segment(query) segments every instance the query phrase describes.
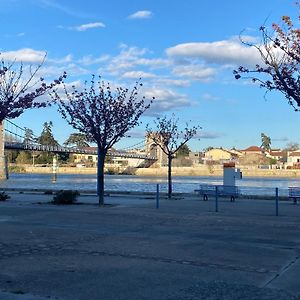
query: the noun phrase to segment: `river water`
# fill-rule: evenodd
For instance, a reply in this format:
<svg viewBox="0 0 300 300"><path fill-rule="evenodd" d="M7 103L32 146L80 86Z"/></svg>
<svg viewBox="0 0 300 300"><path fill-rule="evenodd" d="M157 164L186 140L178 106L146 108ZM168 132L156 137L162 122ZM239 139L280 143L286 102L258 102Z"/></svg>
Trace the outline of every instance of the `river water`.
<svg viewBox="0 0 300 300"><path fill-rule="evenodd" d="M51 178L51 174L10 174L9 180L0 182L0 187L15 188L50 189L60 190L62 189L85 190L96 190L96 175L92 174L58 174L56 183L52 183ZM160 184L160 191L167 191L167 177L161 177L139 176L129 175L105 175L105 191L127 191L156 192L156 184ZM288 195L288 186L300 186L300 178L279 178L245 177L241 180L237 180L235 184L239 187L242 194L251 195L274 195L276 186L279 188L279 193L282 197ZM223 181L223 177L189 176L173 176L173 192L192 192L196 189L198 189L200 184L222 185Z"/></svg>

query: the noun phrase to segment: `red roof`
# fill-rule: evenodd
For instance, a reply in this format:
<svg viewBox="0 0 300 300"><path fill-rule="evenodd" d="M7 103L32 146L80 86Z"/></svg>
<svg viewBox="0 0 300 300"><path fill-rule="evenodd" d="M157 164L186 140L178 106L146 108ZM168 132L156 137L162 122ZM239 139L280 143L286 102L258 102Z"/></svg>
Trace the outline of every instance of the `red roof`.
<svg viewBox="0 0 300 300"><path fill-rule="evenodd" d="M84 147L83 150L92 151L96 151L97 149L97 147Z"/></svg>
<svg viewBox="0 0 300 300"><path fill-rule="evenodd" d="M287 156L297 156L295 157L300 156L300 151L296 151L294 152L289 152L289 155Z"/></svg>
<svg viewBox="0 0 300 300"><path fill-rule="evenodd" d="M257 146L251 146L246 149L242 151L249 152L261 152L265 151L261 148Z"/></svg>
<svg viewBox="0 0 300 300"><path fill-rule="evenodd" d="M282 151L272 151L271 150L270 155L275 156L285 156L286 154L286 152Z"/></svg>

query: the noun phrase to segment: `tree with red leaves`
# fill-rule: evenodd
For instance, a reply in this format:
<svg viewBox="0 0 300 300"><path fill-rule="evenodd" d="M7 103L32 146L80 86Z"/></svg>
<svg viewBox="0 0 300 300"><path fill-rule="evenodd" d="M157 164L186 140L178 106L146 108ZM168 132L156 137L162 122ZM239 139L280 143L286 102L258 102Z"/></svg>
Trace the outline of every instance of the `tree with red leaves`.
<svg viewBox="0 0 300 300"><path fill-rule="evenodd" d="M126 89L119 87L112 91L109 83L105 83L100 77L96 83L93 75L90 86L85 81L85 86L82 91L77 90L75 86L72 86L72 92L68 91L64 83L64 96L60 95L56 90L52 94L52 98L58 103L59 109L58 109L62 116L73 128L86 135L89 140L97 144L97 153L98 157L97 168L97 192L99 200L99 205L104 205L104 166L105 158L109 150L131 129L139 124L139 120L141 116L150 106L150 101L147 105L145 97L138 97L139 88L143 85L139 82L136 83L132 90Z"/></svg>
<svg viewBox="0 0 300 300"><path fill-rule="evenodd" d="M187 122L183 131L178 128L178 118L175 118L174 114L169 118L166 116L161 117L157 117L154 123L155 128L153 130L148 124L146 129L149 140L150 139L165 153L167 157L168 173L168 198L172 198L172 161L176 156L176 152L182 147L191 139L197 134L197 130L202 128L199 126L190 126Z"/></svg>
<svg viewBox="0 0 300 300"><path fill-rule="evenodd" d="M259 45L244 43L257 49L262 59L262 64L257 64L253 70L242 66L233 71L236 79L245 78L249 78L254 82L259 84L260 86L268 91L276 90L281 92L285 97L290 105L298 112L300 105L300 71L299 67L300 59L300 29L295 27L295 25L289 16L283 16L281 25L274 23L272 25L273 32L271 32L264 26L259 27L262 35L262 43ZM297 3L298 8L300 8L299 3Z"/></svg>

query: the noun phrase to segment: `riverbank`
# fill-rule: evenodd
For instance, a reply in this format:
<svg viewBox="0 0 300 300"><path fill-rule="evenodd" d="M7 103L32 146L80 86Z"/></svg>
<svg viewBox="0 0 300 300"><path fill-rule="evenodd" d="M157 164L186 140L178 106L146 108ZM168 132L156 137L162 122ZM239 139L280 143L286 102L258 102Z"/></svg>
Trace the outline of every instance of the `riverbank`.
<svg viewBox="0 0 300 300"><path fill-rule="evenodd" d="M244 177L284 177L291 178L300 177L300 170L276 169L260 169L255 166L238 166L241 170ZM223 166L219 165L213 166L201 165L190 167L172 167L172 175L177 176L223 176ZM167 167L153 168L134 168L122 167L118 166L114 168L110 167L106 169L106 172L110 174L124 174L128 175L149 176L167 176ZM96 168L78 167L59 167L57 172L61 174L96 174L97 170ZM21 167L24 173L31 173L52 174L52 166L40 167L36 167L24 165Z"/></svg>

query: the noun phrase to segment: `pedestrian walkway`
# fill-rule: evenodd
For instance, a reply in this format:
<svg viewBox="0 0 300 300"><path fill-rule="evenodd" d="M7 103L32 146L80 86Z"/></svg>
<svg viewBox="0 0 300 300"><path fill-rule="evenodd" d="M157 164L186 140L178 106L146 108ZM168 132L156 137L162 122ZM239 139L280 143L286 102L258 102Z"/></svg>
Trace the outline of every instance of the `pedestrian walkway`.
<svg viewBox="0 0 300 300"><path fill-rule="evenodd" d="M296 299L300 297L300 233L300 206L286 201L279 204L279 216L275 216L275 204L270 200L238 200L232 203L226 199L221 199L216 213L214 201L202 201L195 197L177 197L173 200L161 199L159 209L156 208L156 200L154 196L122 196L106 197L107 206L99 207L95 196L83 196L78 199L81 204L66 206L58 206L47 203L54 197L50 195L12 193L9 201L0 203L0 300L85 299L152 299Z"/></svg>

